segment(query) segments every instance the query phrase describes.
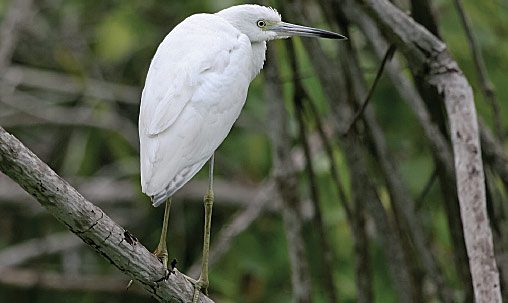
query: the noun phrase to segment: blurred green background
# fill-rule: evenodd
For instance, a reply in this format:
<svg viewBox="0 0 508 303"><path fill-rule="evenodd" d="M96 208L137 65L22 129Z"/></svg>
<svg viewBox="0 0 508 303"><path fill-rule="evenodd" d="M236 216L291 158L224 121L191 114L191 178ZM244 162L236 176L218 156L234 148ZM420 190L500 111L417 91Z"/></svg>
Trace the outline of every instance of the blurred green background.
<svg viewBox="0 0 508 303"><path fill-rule="evenodd" d="M5 66L0 65L0 125L14 134L57 172L132 233L149 249L156 247L162 222L163 208L154 209L140 190L137 137L137 120L140 94L151 58L164 36L187 16L200 12L214 12L242 1L88 0L35 0L24 16L11 57ZM286 102L290 117L290 130L294 147L298 147L298 129L289 97L292 90L291 71L284 51L280 51L280 68L286 100L266 100L263 96L264 81L263 73L252 83L243 113L229 136L216 153L217 192L212 225L212 247L221 240L223 229L234 228L233 221L251 203L263 203L263 209L246 228L230 239L230 244L210 269L210 296L218 302L290 302L292 292L286 239L277 196L266 184L271 177L272 158L270 140L267 134L267 114L270 102ZM78 241L60 224L4 175L0 174L0 261L5 261L7 250L27 241L39 238L43 240L34 244L35 251L47 249L49 253L39 254L0 272L0 302L151 302L155 301L134 285L128 292L124 289L129 279ZM433 171L433 161L414 115L400 98L388 78L382 78L371 103L386 134L390 150L396 158L413 197L419 197ZM473 25L501 106L499 114L506 129L508 90L506 84L508 69L508 3L504 0L479 1L465 0L464 5ZM325 229L332 247L335 285L342 302L355 302L354 253L348 223L337 199L327 157L323 152L316 152L313 159L318 179ZM170 258L177 258L179 271L188 273L201 256L203 214L201 197L205 192L206 168L175 197L170 220L169 243ZM438 0L433 2L443 39L474 88L478 112L489 125L493 125L492 110L480 92L469 47L452 1ZM419 208L434 252L450 285L457 286L448 228L438 185L434 184ZM367 226L370 242L369 252L373 270L375 302L395 302L395 298L382 247L378 241L372 223L368 219ZM308 221L305 225L305 238L312 281L314 302L325 302L316 231ZM300 41L296 39L295 45L303 80L322 116L327 117L328 105L308 57ZM372 81L379 64L359 30L352 26L350 39L356 46L363 71L368 81ZM389 208L389 195L372 162L372 174L384 205ZM349 196L348 170L341 150L335 147L335 156ZM1 0L0 5L0 22L5 20L12 2ZM309 197L306 174L301 172L301 195L304 201ZM504 190L498 190L500 205L506 207ZM269 46L282 50L284 43L275 40ZM332 41L320 41L326 50L333 50ZM328 28L323 18L320 23L312 25ZM457 298L461 298L461 289L455 288ZM55 236L53 247L46 239ZM318 8L314 7L314 15L320 16Z"/></svg>

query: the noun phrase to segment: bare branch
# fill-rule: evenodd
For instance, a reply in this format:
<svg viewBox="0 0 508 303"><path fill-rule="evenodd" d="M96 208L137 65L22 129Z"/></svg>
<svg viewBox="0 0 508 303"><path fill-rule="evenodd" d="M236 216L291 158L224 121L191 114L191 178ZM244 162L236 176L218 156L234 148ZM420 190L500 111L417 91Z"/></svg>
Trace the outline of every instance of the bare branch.
<svg viewBox="0 0 508 303"><path fill-rule="evenodd" d="M136 188L130 180L116 180L112 178L104 177L98 177L87 179L71 178L70 183L74 185L83 196L89 200L92 200L102 207L106 207L120 203L132 203L139 199L140 195ZM217 204L227 206L245 208L250 207L250 202L256 199L260 192L267 190L264 185L255 186L247 185L238 182L234 182L218 179L214 181L214 192L217 199ZM14 182L0 175L0 203L16 205L25 209L29 209L35 211L41 208L32 204L33 198L21 189L16 187ZM206 180L192 180L175 195L175 199L184 200L198 201L202 204L202 191L207 189L208 183ZM271 196L265 199L273 201L263 209L269 212L274 212L278 211L280 203L278 198Z"/></svg>
<svg viewBox="0 0 508 303"><path fill-rule="evenodd" d="M383 247L393 283L398 298L398 302L412 302L415 295L415 291L409 269L409 261L404 253L400 236L390 220L387 212L384 208L376 189L375 184L371 181L368 170L366 160L366 152L361 146L357 138L348 135L344 143L345 153L348 163L351 179L354 204L358 204L365 207L366 212L373 220L375 224L377 234ZM359 264L364 260L357 260L357 275L362 274L363 277L372 280L370 269L366 263ZM367 298L362 302L371 302L372 296L372 285L364 285L364 281L356 287L360 290L367 288L368 292L360 294L358 298ZM362 231L362 220L354 222L354 233L356 237L363 236L365 231ZM362 238L355 239L355 249L362 249Z"/></svg>
<svg viewBox="0 0 508 303"><path fill-rule="evenodd" d="M425 199L431 190L438 176L438 170L434 169L431 174L431 175L428 179L428 180L418 196L415 200L415 208L417 212L422 206L425 200Z"/></svg>
<svg viewBox="0 0 508 303"><path fill-rule="evenodd" d="M0 270L1 272L4 268L16 266L38 257L72 249L84 244L76 237L68 232L63 232L40 238L29 240L6 248L0 251Z"/></svg>
<svg viewBox="0 0 508 303"><path fill-rule="evenodd" d="M401 64L397 58L393 58L386 68L386 73L393 83L394 87L402 98L411 108L424 132L425 137L431 147L431 151L436 162L436 168L439 174L440 187L444 198L444 206L447 214L449 229L453 245L454 262L459 276L462 281L466 297L465 302L472 302L473 292L471 278L464 239L462 222L460 218L460 210L457 196L452 151L444 130L445 122L440 119L442 115L440 108L440 98L435 98L432 93L427 93L428 86L424 85L423 78L417 82L418 91L412 82L406 77ZM358 8L360 7L349 0L348 5L341 6L347 15L348 19L357 24L369 41L378 58L382 58L384 51L388 45L379 29L369 16ZM430 12L424 9L430 9L428 1L413 0L412 13L419 18L418 22L427 26L437 32L437 27ZM428 110L431 105L435 110ZM418 200L416 200L416 208L418 208ZM440 130L442 124L444 132ZM422 78L416 75L416 79Z"/></svg>
<svg viewBox="0 0 508 303"><path fill-rule="evenodd" d="M305 98L309 101L304 103L311 115L315 121L317 130L325 151L327 155L330 162L330 173L333 180L335 184L340 203L346 213L346 217L350 220L352 217L352 211L347 198L345 189L342 181L338 172L338 167L334 156L332 144L325 130L324 125L318 112L317 109L308 93L304 89Z"/></svg>
<svg viewBox="0 0 508 303"><path fill-rule="evenodd" d="M457 178L457 189L464 226L466 245L468 252L474 287L476 302L501 302L499 275L494 256L492 237L486 206L486 196L484 180L484 175L478 131L477 117L471 88L457 64L446 50L446 45L421 26L416 23L407 15L385 0L361 0L367 11L385 31L392 42L396 43L408 60L414 70L418 73L425 74L427 83L433 87L444 99L449 119L455 159L455 166Z"/></svg>
<svg viewBox="0 0 508 303"><path fill-rule="evenodd" d="M489 163L493 170L497 172L503 182L504 186L508 189L508 156L502 144L496 140L496 138L488 128L480 120L480 132L481 142L483 149L485 159L487 163Z"/></svg>
<svg viewBox="0 0 508 303"><path fill-rule="evenodd" d="M337 302L338 300L333 273L333 255L325 230L321 207L321 201L313 163L311 151L309 146L308 137L303 114L303 99L305 94L302 83L295 77L293 83L294 87L293 102L297 119L299 131L299 138L302 145L306 161L306 170L308 177L311 196L311 200L314 206L315 214L312 221L318 235L320 248L319 251L323 264L322 270L323 274L324 288L330 302ZM294 76L299 74L296 60L296 56L292 42L288 40L286 44Z"/></svg>
<svg viewBox="0 0 508 303"><path fill-rule="evenodd" d="M128 281L124 277L118 276L92 275L85 274L75 275L64 274L53 272L43 272L26 269L10 269L0 270L0 284L6 285L18 288L27 288L25 289L41 288L64 291L102 292L121 294L126 291L126 285ZM129 289L129 293L133 292L140 295L148 295L146 291L139 287L133 287Z"/></svg>
<svg viewBox="0 0 508 303"><path fill-rule="evenodd" d="M7 83L14 83L29 87L35 88L67 94L76 95L83 95L88 97L111 101L117 101L138 106L141 90L137 87L87 78L79 77L57 72L33 68L20 65L10 65L0 77Z"/></svg>
<svg viewBox="0 0 508 303"><path fill-rule="evenodd" d="M414 113L425 135L426 140L428 141L437 160L442 163L449 175L454 175L453 158L451 147L448 141L440 131L438 125L433 121L424 101L413 84L404 74L402 66L400 62L397 58L393 58L386 68L387 75L395 85L393 86L398 92ZM381 32L374 22L352 2L348 2L348 5L342 6L351 21L358 25L367 38L371 45L375 54L381 59L389 45L382 36Z"/></svg>
<svg viewBox="0 0 508 303"><path fill-rule="evenodd" d="M504 133L500 114L501 114L500 106L496 96L494 86L489 77L483 56L479 45L473 34L472 26L463 6L462 0L454 0L455 5L468 40L469 47L472 53L473 60L482 92L484 96L490 104L492 111L494 126L498 139L502 142L504 138Z"/></svg>
<svg viewBox="0 0 508 303"><path fill-rule="evenodd" d="M388 48L379 67L374 80L364 100L357 111L349 125L345 131L346 134L350 132L352 128L360 118L363 114L369 102L378 83L383 73L384 68L386 64L393 56L396 50L396 46L392 45L388 47Z"/></svg>
<svg viewBox="0 0 508 303"><path fill-rule="evenodd" d="M362 145L355 130L346 136L341 136L340 142L347 160L351 178L354 203L363 203L368 214L373 218L383 247L393 283L400 302L411 302L415 296L408 264L404 254L400 237L391 223L387 212L380 201L375 185L371 180L369 175L365 149ZM341 78L343 74L340 68L334 64L333 60L329 60L317 41L311 39L307 39L302 41L316 70L321 71L317 74L320 79L325 93L332 104L335 127L339 132L345 128L343 121L351 121L353 114L353 110L347 100L350 87L346 86L345 79ZM309 24L308 20L303 19L304 14L300 6L294 5L288 5L287 13L294 19L304 24ZM365 272L363 268L358 268L356 274L365 276L360 279L370 279L369 269ZM367 289L360 298L368 300L372 290ZM351 227L355 233L357 229L361 235L361 225L359 225ZM363 283L357 285L358 291L363 291ZM361 241L361 239L352 238L356 241ZM352 223L362 223L356 221Z"/></svg>
<svg viewBox="0 0 508 303"><path fill-rule="evenodd" d="M6 15L0 27L0 71L4 71L6 67L10 64L11 58L16 46L21 28L24 24L29 19L32 12L32 0L11 0L9 6L8 6Z"/></svg>
<svg viewBox="0 0 508 303"><path fill-rule="evenodd" d="M88 201L15 138L0 127L0 169L39 201L45 208L74 233L106 259L137 282L160 302L188 302L193 294L193 285L189 282L177 271L165 280L166 270L159 260L142 245L138 243L136 238L112 220L100 209ZM206 296L201 295L200 302L212 302Z"/></svg>
<svg viewBox="0 0 508 303"><path fill-rule="evenodd" d="M275 181L277 188L282 200L282 215L284 222L291 268L291 277L293 292L293 302L300 303L306 303L311 302L311 285L308 262L306 258L306 252L303 237L303 224L302 219L298 211L301 202L298 193L298 180L295 172L294 163L290 156L290 137L287 128L287 114L284 107L282 91L279 84L280 80L277 65L277 57L273 48L269 48L267 54L269 58L265 68L265 75L267 80L265 84L265 96L271 107L270 113L272 150L274 160L273 171Z"/></svg>
<svg viewBox="0 0 508 303"><path fill-rule="evenodd" d="M15 94L0 94L1 102L20 111L23 115L24 119L16 117L5 118L1 119L1 124L5 127L15 127L46 124L57 125L90 127L93 128L101 128L106 130L113 131L124 138L131 146L134 150L138 150L139 144L137 137L137 130L131 121L123 117L112 111L95 111L90 108L75 106L71 108L66 108L58 106L53 106L47 107L41 102L32 102L19 92Z"/></svg>

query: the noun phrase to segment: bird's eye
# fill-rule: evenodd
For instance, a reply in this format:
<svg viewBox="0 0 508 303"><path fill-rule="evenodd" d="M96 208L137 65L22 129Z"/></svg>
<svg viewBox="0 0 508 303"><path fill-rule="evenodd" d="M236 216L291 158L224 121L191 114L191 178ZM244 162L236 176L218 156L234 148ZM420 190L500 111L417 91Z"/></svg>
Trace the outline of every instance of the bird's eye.
<svg viewBox="0 0 508 303"><path fill-rule="evenodd" d="M266 26L266 22L263 20L258 20L257 22L257 26L260 28L262 28Z"/></svg>

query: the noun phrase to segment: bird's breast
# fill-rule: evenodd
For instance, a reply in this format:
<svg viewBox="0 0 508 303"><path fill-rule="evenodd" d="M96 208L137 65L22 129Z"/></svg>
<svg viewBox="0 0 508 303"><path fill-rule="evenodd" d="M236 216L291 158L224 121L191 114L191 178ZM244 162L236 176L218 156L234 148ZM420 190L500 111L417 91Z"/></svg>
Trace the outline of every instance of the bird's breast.
<svg viewBox="0 0 508 303"><path fill-rule="evenodd" d="M261 41L263 42L259 42L251 43L252 53L251 61L252 63L252 78L251 80L255 78L259 73L263 67L265 61L266 55L266 41Z"/></svg>

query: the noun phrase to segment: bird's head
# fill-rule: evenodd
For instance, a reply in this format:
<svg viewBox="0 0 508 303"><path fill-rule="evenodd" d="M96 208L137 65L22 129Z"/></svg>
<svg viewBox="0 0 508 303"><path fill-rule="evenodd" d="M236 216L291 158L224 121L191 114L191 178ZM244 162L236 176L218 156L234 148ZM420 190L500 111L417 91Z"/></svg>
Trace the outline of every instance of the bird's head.
<svg viewBox="0 0 508 303"><path fill-rule="evenodd" d="M267 41L275 39L287 38L293 36L320 37L334 39L347 39L345 36L332 32L320 29L314 28L283 22L280 15L275 9L258 5L247 4L235 6L219 11L217 14L225 19L244 34L248 36L251 42L256 42Z"/></svg>

